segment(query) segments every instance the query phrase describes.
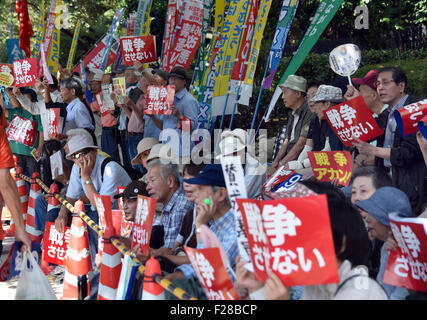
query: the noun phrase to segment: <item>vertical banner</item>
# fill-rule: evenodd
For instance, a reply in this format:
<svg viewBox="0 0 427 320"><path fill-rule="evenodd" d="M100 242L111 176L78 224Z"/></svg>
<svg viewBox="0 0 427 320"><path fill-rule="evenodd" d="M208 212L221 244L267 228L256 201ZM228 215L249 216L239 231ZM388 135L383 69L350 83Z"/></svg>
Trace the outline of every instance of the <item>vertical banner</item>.
<svg viewBox="0 0 427 320"><path fill-rule="evenodd" d="M71 67L72 67L75 55L77 45L79 36L81 24L79 20L76 25L70 50L66 66L66 70L71 71Z"/></svg>
<svg viewBox="0 0 427 320"><path fill-rule="evenodd" d="M52 36L53 36L56 19L57 10L57 6L60 7L60 4L61 0L52 0L51 4L50 9L46 23L43 45L45 50L45 56L49 56L48 55L50 51Z"/></svg>
<svg viewBox="0 0 427 320"><path fill-rule="evenodd" d="M24 53L20 47L19 46L19 39L17 38L12 38L10 39L6 39L6 43L8 54L10 64L11 63L15 62L13 61L21 60L25 58Z"/></svg>
<svg viewBox="0 0 427 320"><path fill-rule="evenodd" d="M135 22L134 33L135 36L139 36L142 35L142 28L143 20L145 13L147 10L149 0L139 0L138 6L137 9Z"/></svg>
<svg viewBox="0 0 427 320"><path fill-rule="evenodd" d="M417 291L427 292L427 219L419 218L401 218L395 214L389 215L391 229L394 237L398 245L397 249L390 252L385 273L383 279L384 283Z"/></svg>
<svg viewBox="0 0 427 320"><path fill-rule="evenodd" d="M40 15L39 18L40 20L38 28L36 35L36 39L35 44L33 48L33 54L36 58L37 60L39 59L40 49L40 44L42 43L46 25L45 22L45 0L42 0L40 11Z"/></svg>
<svg viewBox="0 0 427 320"><path fill-rule="evenodd" d="M247 15L251 6L250 0L242 0L235 4L234 2L230 3L229 9L219 41L216 44L217 53L216 56L220 57L216 66L214 81L215 82L212 100L212 116L217 116L225 114L231 114L235 103L236 103L236 94L230 90L230 79L232 70L239 51L243 30L246 20Z"/></svg>
<svg viewBox="0 0 427 320"><path fill-rule="evenodd" d="M284 0L282 6L279 18L279 20L273 40L273 43L269 55L270 61L268 66L269 74L264 80L263 88L267 90L270 89L273 80L282 57L287 38L287 36L297 9L300 0Z"/></svg>
<svg viewBox="0 0 427 320"><path fill-rule="evenodd" d="M282 76L271 100L268 109L264 122L268 122L270 115L282 92L279 86L284 83L289 75L295 74L312 48L315 44L342 4L343 0L323 0L320 4L316 12L311 21L310 25L303 38L297 50Z"/></svg>
<svg viewBox="0 0 427 320"><path fill-rule="evenodd" d="M40 54L40 58L43 75L48 82L48 84L53 84L53 80L50 72L47 66L45 54L44 48L42 42L41 47Z"/></svg>
<svg viewBox="0 0 427 320"><path fill-rule="evenodd" d="M234 212L236 228L239 253L242 259L250 263L250 253L248 240L245 232L241 213L237 204L236 198L247 198L247 193L244 176L243 168L239 157L226 156L226 157L221 156L221 163L227 189L227 192Z"/></svg>
<svg viewBox="0 0 427 320"><path fill-rule="evenodd" d="M96 210L97 210L99 218L99 227L103 230L105 230L106 226L111 224L112 218L112 209L111 196L105 195L95 195ZM101 257L102 256L104 241L103 237L99 237L98 240L98 253Z"/></svg>
<svg viewBox="0 0 427 320"><path fill-rule="evenodd" d="M137 202L136 212L134 224L134 229L132 235L132 249L139 248L144 255L149 255L149 245L152 227L155 211L156 199L138 195Z"/></svg>
<svg viewBox="0 0 427 320"><path fill-rule="evenodd" d="M161 68L166 70L169 59L170 50L172 46L172 43L176 25L175 24L175 18L177 11L177 4L176 0L169 0L167 11L165 31L164 30L163 44L161 56Z"/></svg>
<svg viewBox="0 0 427 320"><path fill-rule="evenodd" d="M170 57L165 70L169 71L176 66L182 66L187 70L200 45L202 35L203 17L203 3L197 0L192 0L184 2L182 14L179 25L177 27L178 31L177 31L173 45L170 52Z"/></svg>
<svg viewBox="0 0 427 320"><path fill-rule="evenodd" d="M117 10L114 16L110 29L105 46L105 51L104 51L101 64L99 68L101 71L105 71L106 68L109 60L110 52L113 42L113 38L124 12L124 10L122 9L118 9L120 10Z"/></svg>

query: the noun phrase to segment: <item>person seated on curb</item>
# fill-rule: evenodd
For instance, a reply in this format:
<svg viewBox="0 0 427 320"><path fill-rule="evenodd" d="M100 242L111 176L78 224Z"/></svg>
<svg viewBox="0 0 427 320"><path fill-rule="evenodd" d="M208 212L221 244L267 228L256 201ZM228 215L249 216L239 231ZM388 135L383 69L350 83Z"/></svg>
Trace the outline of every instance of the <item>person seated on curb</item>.
<svg viewBox="0 0 427 320"><path fill-rule="evenodd" d="M387 300L387 295L378 283L374 280L369 278L366 266L368 255L369 242L368 235L361 216L355 207L350 204L334 192L328 190L327 195L330 220L335 251L338 267L339 283L305 286L300 300ZM250 296L252 300L288 300L290 297L290 289L284 286L280 279L275 273L271 272L265 284L255 279L253 273L247 270L244 266L246 262L241 260L239 255L237 259L237 283L241 286L248 288L250 292ZM360 286L361 281L366 281L367 286ZM333 187L329 184L329 188Z"/></svg>
<svg viewBox="0 0 427 320"><path fill-rule="evenodd" d="M315 96L312 99L315 105L314 109L316 116L310 123L306 144L305 145L297 160L289 161L287 168L302 174L307 174L312 172L311 165L308 156L308 152L313 151L328 151L343 150L344 146L339 140L328 123L324 115L323 111L334 105L343 101L342 93L340 88L327 85L320 85Z"/></svg>
<svg viewBox="0 0 427 320"><path fill-rule="evenodd" d="M376 238L384 242L386 242L389 235L390 227L389 215L392 213L396 213L402 217L411 217L412 215L411 205L407 196L404 192L394 187L387 186L378 189L370 198L356 203L354 204L361 210L361 214L367 223L369 232L372 238ZM394 286L383 283L383 279L385 272L389 256L385 250L385 244L381 247L380 268L376 279L384 288L390 300L404 300L409 293L406 288Z"/></svg>
<svg viewBox="0 0 427 320"><path fill-rule="evenodd" d="M215 158L219 160L221 156L239 156L244 169L245 183L247 190L247 198L256 198L261 193L263 185L266 179L266 169L250 152L251 149L247 143L248 137L247 132L242 129L238 128L231 131L222 131L221 138L219 145L220 154Z"/></svg>
<svg viewBox="0 0 427 320"><path fill-rule="evenodd" d="M168 248L163 248L151 251L151 255L156 257L160 262L161 269L167 272L173 272L174 268L183 264L189 264L190 262L183 249L184 245L195 249L197 245L194 222L196 217L196 207L192 208L184 216L180 231L174 246L172 249ZM197 165L193 163L185 165L183 169L183 180L195 178L203 168L204 164ZM195 202L197 195L197 186L193 184L189 184L184 181L183 186L184 191L187 198L191 203Z"/></svg>
<svg viewBox="0 0 427 320"><path fill-rule="evenodd" d="M196 212L195 227L198 249L205 248L200 233L200 226L207 225L216 236L221 243L226 253L232 269L235 270L235 261L238 254L237 233L235 226L234 213L229 200L224 177L221 165L217 164L208 164L203 169L195 178L183 180L187 183L197 185ZM166 275L165 278L172 281L172 279L174 284L199 298L205 297L196 277L195 271L190 264L185 264L176 268L174 272ZM234 272L228 271L233 282L234 280ZM210 199L210 206L205 203L205 198Z"/></svg>

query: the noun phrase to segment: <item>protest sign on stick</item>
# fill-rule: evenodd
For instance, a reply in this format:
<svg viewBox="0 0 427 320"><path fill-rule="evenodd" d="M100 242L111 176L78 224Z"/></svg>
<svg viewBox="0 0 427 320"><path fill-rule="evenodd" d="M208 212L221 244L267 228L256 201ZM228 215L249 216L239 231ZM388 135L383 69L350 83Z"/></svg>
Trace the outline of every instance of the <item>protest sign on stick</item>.
<svg viewBox="0 0 427 320"><path fill-rule="evenodd" d="M133 65L137 61L141 63L147 63L156 62L157 60L156 54L155 37L151 35L145 36L137 36L121 37L120 39L121 49L123 57L123 64L129 66Z"/></svg>
<svg viewBox="0 0 427 320"><path fill-rule="evenodd" d="M308 152L308 155L313 172L315 178L320 181L332 182L335 179L337 179L339 184L344 186L348 186L352 173L352 160L351 155L349 151L320 151L316 152Z"/></svg>
<svg viewBox="0 0 427 320"><path fill-rule="evenodd" d="M146 107L144 111L145 114L161 114L168 115L172 114L172 108L174 100L175 92L175 86L170 85L162 86L151 85L147 87L146 102Z"/></svg>
<svg viewBox="0 0 427 320"><path fill-rule="evenodd" d="M24 59L13 62L13 67L15 78L15 87L23 87L30 86L35 84L37 80L37 63L36 58L30 58L28 59Z"/></svg>
<svg viewBox="0 0 427 320"><path fill-rule="evenodd" d="M149 245L152 227L155 211L156 199L151 198L140 195L138 195L137 202L136 213L134 223L134 227L132 239L132 249L136 248L140 248L144 255L149 255Z"/></svg>
<svg viewBox="0 0 427 320"><path fill-rule="evenodd" d="M70 227L65 227L65 233L59 233L55 228L55 224L47 221L46 224L44 240L43 244L44 256L44 261L51 263L61 266L65 266L66 253L68 249L70 238Z"/></svg>
<svg viewBox="0 0 427 320"><path fill-rule="evenodd" d="M418 124L427 116L427 99L423 99L423 100L404 106L395 110L394 112L394 116L396 120L397 125L402 136L405 137L410 134L417 132L419 128Z"/></svg>

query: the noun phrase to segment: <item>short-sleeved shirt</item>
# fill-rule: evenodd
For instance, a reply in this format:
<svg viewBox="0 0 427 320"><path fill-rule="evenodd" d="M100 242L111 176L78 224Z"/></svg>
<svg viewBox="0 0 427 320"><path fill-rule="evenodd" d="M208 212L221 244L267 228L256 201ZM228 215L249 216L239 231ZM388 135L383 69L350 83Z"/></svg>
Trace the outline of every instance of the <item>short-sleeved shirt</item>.
<svg viewBox="0 0 427 320"><path fill-rule="evenodd" d="M92 172L90 178L92 180L95 190L101 195L108 195L112 196L116 194L118 186L127 186L131 181L131 179L124 168L114 161L111 161L105 165L103 176L101 178L101 165L105 158L104 156L97 154L96 161ZM79 199L84 194L87 196L86 190L84 182L81 178L80 169L75 163L72 168L66 196L75 199ZM117 201L112 197L113 208L117 208Z"/></svg>
<svg viewBox="0 0 427 320"><path fill-rule="evenodd" d="M69 129L82 128L87 128L93 130L95 129L93 124L91 115L87 107L81 102L79 98L76 98L68 104L66 108L67 113L63 131L65 134Z"/></svg>
<svg viewBox="0 0 427 320"><path fill-rule="evenodd" d="M296 143L300 137L307 137L310 123L315 116L315 114L311 112L308 106L306 99L305 99L302 105L294 112L290 114L288 122L286 131L286 135L288 142L286 153L287 154L292 148ZM297 117L296 124L293 123Z"/></svg>
<svg viewBox="0 0 427 320"><path fill-rule="evenodd" d="M101 109L97 101L95 99L91 104L91 108L93 112L100 112L101 116L101 120L102 126L103 128L108 127L113 127L116 123L116 118L111 114L109 110L101 110Z"/></svg>
<svg viewBox="0 0 427 320"><path fill-rule="evenodd" d="M307 134L307 139L311 139L313 142L313 147L312 151L320 151L325 148L326 138L329 138L329 144L332 151L337 151L344 150L344 146L343 144L336 135L333 130L328 123L326 119L322 119L320 124L317 117L315 117L310 124L308 135Z"/></svg>
<svg viewBox="0 0 427 320"><path fill-rule="evenodd" d="M178 188L172 196L166 205L163 207L162 212L161 220L160 224L164 226L164 248L171 248L175 245L182 223L183 219L185 215L188 211L193 209L194 204L188 200L182 188Z"/></svg>
<svg viewBox="0 0 427 320"><path fill-rule="evenodd" d="M30 156L32 156L31 151L38 148L39 144L39 132L43 132L43 129L40 115L34 115L29 112L21 107L17 107L19 108L14 108L8 109L8 115L7 119L9 122L16 116L18 116L35 122L37 126L37 133L35 142L32 148L14 140L9 140L11 150L15 154Z"/></svg>

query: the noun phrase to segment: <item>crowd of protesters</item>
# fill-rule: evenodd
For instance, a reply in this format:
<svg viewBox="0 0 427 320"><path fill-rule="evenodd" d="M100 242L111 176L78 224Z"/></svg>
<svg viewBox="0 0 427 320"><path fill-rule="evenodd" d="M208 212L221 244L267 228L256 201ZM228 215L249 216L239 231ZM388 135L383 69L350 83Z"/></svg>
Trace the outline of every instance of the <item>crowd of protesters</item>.
<svg viewBox="0 0 427 320"><path fill-rule="evenodd" d="M369 71L363 78L352 79L354 86L323 83L309 84L301 75L290 75L281 87L284 105L291 110L287 124L277 134L271 164L258 162L248 141L246 127L223 132L217 153L208 156L202 164L179 161L190 156L163 133L170 128L182 137L182 121L190 121L191 132L197 129L198 103L188 89L190 78L183 67L174 67L170 72L138 66L119 66L115 72L107 74L97 69L88 69L88 85L84 83L79 74L62 73L51 85L42 77L33 88L6 88L4 96L0 97L1 111L1 125L5 130L15 114L36 124L36 140L33 148L7 138L4 130L0 129L0 192L13 217L16 227L15 238L30 248L31 242L25 230L18 193L8 170L16 165L11 157L13 152L27 177L38 171L45 184L58 183L66 200L72 204L79 200L84 201L86 214L98 224L99 220L94 199L95 195L110 195L113 209L118 207L117 199L122 198L125 220L135 220L136 200L138 195L155 198L157 203L150 244L150 254L159 260L164 277L199 299L207 299L183 247L205 248L200 236L200 226L207 225L220 241L231 264L230 278L243 299L424 299L426 294L384 284L383 277L389 254L395 244L390 228L389 214L396 211L403 217L427 217L427 141L419 132L405 137L398 130L393 112L398 108L420 100L407 92L407 77L400 68L390 67ZM301 287L287 288L273 272L265 283L256 280L239 256L234 214L222 169L218 159L219 153L223 156L238 156L242 159L249 198L258 198L268 175L283 167L304 174L303 183L318 194L327 194L329 211L340 283ZM322 111L334 105L360 95L362 96L384 134L367 143L355 138L352 147L345 147L329 125ZM333 151L349 150L353 157L353 176L350 186L344 187L337 182L321 183L314 180L308 156L309 151ZM175 84L176 90L171 115L144 115L148 85ZM47 221L53 222L58 233L71 224L71 212L64 206L48 211L46 195L40 195L36 201L36 229L43 232ZM110 96L115 108L107 111L91 98L118 77L126 77L126 96L121 104L114 90ZM99 277L98 235L88 227L90 251L95 272L91 281L90 299L96 299L97 282ZM59 135L49 139L46 114L48 108L60 108L61 124ZM48 157L57 152L61 152L64 174L52 176ZM356 286L358 277L365 277L370 284L362 289ZM64 277L64 267L53 270L56 277ZM150 257L134 252L143 264ZM121 237L121 241L130 248L130 237ZM127 187L122 193L117 193L117 186ZM200 141L191 141L191 149Z"/></svg>

